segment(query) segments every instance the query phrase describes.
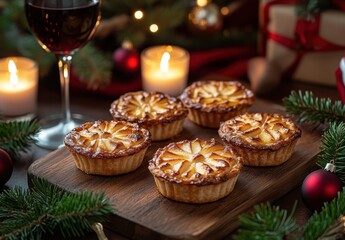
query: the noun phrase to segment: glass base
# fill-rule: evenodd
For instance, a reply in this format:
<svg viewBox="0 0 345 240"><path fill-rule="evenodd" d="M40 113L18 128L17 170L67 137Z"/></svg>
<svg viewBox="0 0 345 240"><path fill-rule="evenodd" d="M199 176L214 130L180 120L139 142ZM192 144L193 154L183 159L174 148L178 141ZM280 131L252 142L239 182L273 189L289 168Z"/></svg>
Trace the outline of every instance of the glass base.
<svg viewBox="0 0 345 240"><path fill-rule="evenodd" d="M39 133L35 137L36 141L36 145L40 146L40 147L52 150L59 148L64 146L64 139L67 133L76 127L86 122L95 120L82 115L76 114L72 114L70 122L66 122L61 115L54 115L44 118L40 120L40 125L41 129Z"/></svg>
<svg viewBox="0 0 345 240"><path fill-rule="evenodd" d="M9 117L11 116L0 116L2 117L1 120L4 121L8 122L17 121L30 121L37 117L36 116L34 113L28 113L28 114L17 116L12 117L14 116Z"/></svg>

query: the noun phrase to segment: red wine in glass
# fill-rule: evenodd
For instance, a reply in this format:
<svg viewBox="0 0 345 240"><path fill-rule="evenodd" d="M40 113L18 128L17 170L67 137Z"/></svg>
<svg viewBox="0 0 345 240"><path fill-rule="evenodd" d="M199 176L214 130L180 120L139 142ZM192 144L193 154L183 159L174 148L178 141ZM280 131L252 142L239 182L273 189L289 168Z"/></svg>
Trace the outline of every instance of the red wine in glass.
<svg viewBox="0 0 345 240"><path fill-rule="evenodd" d="M73 54L87 43L93 35L100 20L100 4L101 0L25 0L25 9L28 25L34 35L42 47L47 51L53 52L58 59L62 101L62 114L47 117L41 119L41 131L36 135L37 145L50 149L55 149L63 145L63 141L66 134L75 127L91 119L78 114L71 114L70 110L69 95L69 75Z"/></svg>
<svg viewBox="0 0 345 240"><path fill-rule="evenodd" d="M78 49L88 41L94 30L99 17L99 2L91 2L85 1L85 4L75 7L64 8L60 9L53 5L51 6L53 7L36 5L27 3L25 8L28 22L31 30L39 41L43 48L59 55L65 54L65 55L69 54L74 50Z"/></svg>

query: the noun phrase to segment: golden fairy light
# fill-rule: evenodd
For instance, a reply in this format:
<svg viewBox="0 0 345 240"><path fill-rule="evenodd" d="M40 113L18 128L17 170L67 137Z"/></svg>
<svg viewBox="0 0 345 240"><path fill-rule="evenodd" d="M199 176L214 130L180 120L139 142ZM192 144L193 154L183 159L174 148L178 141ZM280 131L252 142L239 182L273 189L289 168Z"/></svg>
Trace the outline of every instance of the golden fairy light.
<svg viewBox="0 0 345 240"><path fill-rule="evenodd" d="M220 11L223 16L225 16L229 14L230 12L230 11L229 7L225 6L223 7L222 7Z"/></svg>
<svg viewBox="0 0 345 240"><path fill-rule="evenodd" d="M156 24L151 24L149 28L152 33L156 33L159 29L158 25Z"/></svg>
<svg viewBox="0 0 345 240"><path fill-rule="evenodd" d="M196 4L198 5L196 6L202 7L206 6L208 4L208 0L197 0Z"/></svg>
<svg viewBox="0 0 345 240"><path fill-rule="evenodd" d="M134 18L138 20L142 19L144 15L143 11L139 10L138 10L134 12Z"/></svg>

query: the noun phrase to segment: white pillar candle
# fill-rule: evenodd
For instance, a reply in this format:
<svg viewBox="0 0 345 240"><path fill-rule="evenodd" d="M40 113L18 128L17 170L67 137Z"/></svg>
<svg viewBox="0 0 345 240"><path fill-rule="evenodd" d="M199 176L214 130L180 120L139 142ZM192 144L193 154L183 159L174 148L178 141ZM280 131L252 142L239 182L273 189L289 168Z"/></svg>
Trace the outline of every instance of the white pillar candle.
<svg viewBox="0 0 345 240"><path fill-rule="evenodd" d="M145 49L141 54L141 65L142 77L143 89L150 92L153 91L157 91L165 93L170 95L175 96L179 95L183 91L187 84L188 73L189 65L189 54L186 50L179 47L173 46L156 46Z"/></svg>
<svg viewBox="0 0 345 240"><path fill-rule="evenodd" d="M30 113L35 113L37 106L37 96L38 74L38 65L33 60L21 57L8 57L0 60L0 115L12 117L24 115Z"/></svg>

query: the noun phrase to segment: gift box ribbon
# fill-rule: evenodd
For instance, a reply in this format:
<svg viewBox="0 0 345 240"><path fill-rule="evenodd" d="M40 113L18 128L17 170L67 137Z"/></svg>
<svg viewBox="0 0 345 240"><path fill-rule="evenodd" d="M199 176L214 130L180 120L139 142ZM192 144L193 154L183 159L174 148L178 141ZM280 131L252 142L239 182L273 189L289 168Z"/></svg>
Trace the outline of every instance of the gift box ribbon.
<svg viewBox="0 0 345 240"><path fill-rule="evenodd" d="M267 38L269 33L268 29L269 19L269 12L271 7L278 4L295 4L303 2L305 0L271 0L264 5L263 12L263 23L261 31L263 32L262 40L262 44L261 49L262 47L264 54L266 51L266 46Z"/></svg>
<svg viewBox="0 0 345 240"><path fill-rule="evenodd" d="M340 62L340 64L337 70L336 71L336 84L341 100L344 105L345 103L345 58L343 57Z"/></svg>
<svg viewBox="0 0 345 240"><path fill-rule="evenodd" d="M296 52L295 59L293 63L284 73L285 76L292 76L299 64L304 55L309 52L319 52L338 51L345 50L345 46L339 45L332 43L321 37L319 33L321 18L319 14L312 19L299 18L296 23L294 34L295 38L294 39L272 32L268 31L269 11L270 7L275 4L298 3L302 1L298 0L275 0L266 4L264 10L264 21L265 31L267 38L280 44Z"/></svg>

